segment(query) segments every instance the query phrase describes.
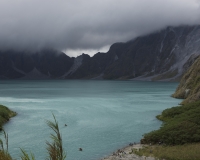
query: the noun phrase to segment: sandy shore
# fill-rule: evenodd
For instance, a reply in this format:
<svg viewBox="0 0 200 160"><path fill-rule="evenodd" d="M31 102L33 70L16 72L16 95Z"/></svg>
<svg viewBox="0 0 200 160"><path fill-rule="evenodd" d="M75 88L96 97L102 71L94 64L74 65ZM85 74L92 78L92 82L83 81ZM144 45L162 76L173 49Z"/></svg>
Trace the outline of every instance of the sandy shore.
<svg viewBox="0 0 200 160"><path fill-rule="evenodd" d="M135 144L132 146L128 146L124 148L120 149L112 154L112 155L109 156L101 159L102 160L155 160L155 158L151 157L146 157L144 156L140 157L132 153L132 149L138 149L143 147L143 145L141 144Z"/></svg>

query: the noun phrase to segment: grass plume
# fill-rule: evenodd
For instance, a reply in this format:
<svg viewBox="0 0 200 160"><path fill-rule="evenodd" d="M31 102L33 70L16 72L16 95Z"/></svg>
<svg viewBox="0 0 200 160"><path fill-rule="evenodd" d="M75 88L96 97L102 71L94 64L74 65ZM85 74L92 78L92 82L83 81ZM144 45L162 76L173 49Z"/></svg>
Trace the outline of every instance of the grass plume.
<svg viewBox="0 0 200 160"><path fill-rule="evenodd" d="M22 155L21 156L21 160L35 160L34 154L30 153L30 157L29 155L26 151L20 148L21 150Z"/></svg>
<svg viewBox="0 0 200 160"><path fill-rule="evenodd" d="M46 142L47 146L47 150L49 155L48 160L64 160L66 157L66 155L63 149L62 139L59 129L58 123L54 115L52 113L54 120L54 122L50 121L48 121L46 122L49 127L54 131L54 135L52 132L50 135L51 140L52 138L52 142L48 142L48 141Z"/></svg>
<svg viewBox="0 0 200 160"><path fill-rule="evenodd" d="M4 147L4 142L1 138L0 141L0 160L12 160L12 159L8 152L8 134L2 129L4 137L5 142L5 146Z"/></svg>
<svg viewBox="0 0 200 160"><path fill-rule="evenodd" d="M53 130L54 134L52 133L51 132L50 137L52 141L50 142L47 141L46 144L47 144L47 148L46 148L49 155L47 159L45 160L64 160L66 159L66 155L63 148L62 139L60 132L58 123L54 115L53 114L54 121L48 121L46 122L49 127ZM0 160L13 160L12 158L8 152L8 134L2 129L4 137L5 140L0 139ZM21 160L35 160L35 158L34 154L31 153L29 154L23 149L20 148L21 152L21 157L20 155Z"/></svg>

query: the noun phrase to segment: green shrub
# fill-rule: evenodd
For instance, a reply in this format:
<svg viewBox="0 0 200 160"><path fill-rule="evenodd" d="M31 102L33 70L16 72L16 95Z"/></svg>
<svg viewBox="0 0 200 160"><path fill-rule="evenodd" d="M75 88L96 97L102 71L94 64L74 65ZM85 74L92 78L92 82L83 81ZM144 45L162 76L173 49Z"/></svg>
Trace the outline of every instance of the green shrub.
<svg viewBox="0 0 200 160"><path fill-rule="evenodd" d="M164 122L160 129L158 130L153 131L144 135L144 137L141 141L141 143L153 143L155 144L161 142L165 144L172 145L178 145L188 143L200 142L200 101L196 102L195 102L181 106L173 107L169 109L164 110L161 115L160 115L156 117Z"/></svg>
<svg viewBox="0 0 200 160"><path fill-rule="evenodd" d="M66 157L66 155L63 148L62 139L59 129L58 122L57 122L55 117L53 114L54 122L48 121L47 120L47 124L54 132L54 134L51 134L50 138L52 139L52 142L48 142L48 141L46 142L47 146L47 150L49 154L48 160L64 160Z"/></svg>

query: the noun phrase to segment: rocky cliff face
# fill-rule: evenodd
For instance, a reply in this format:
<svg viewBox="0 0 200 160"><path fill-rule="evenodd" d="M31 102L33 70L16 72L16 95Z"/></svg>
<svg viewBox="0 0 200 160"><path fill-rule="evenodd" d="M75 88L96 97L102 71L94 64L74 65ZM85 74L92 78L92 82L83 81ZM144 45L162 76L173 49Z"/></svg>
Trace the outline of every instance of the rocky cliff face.
<svg viewBox="0 0 200 160"><path fill-rule="evenodd" d="M69 78L82 78L123 79L132 79L134 78L140 80L178 80L181 76L188 68L192 63L196 57L200 54L200 26L183 26L181 27L169 27L161 31L137 38L131 41L124 43L116 43L112 45L107 53L98 53L92 57L86 57L86 55L82 55L83 59L82 64Z"/></svg>
<svg viewBox="0 0 200 160"><path fill-rule="evenodd" d="M178 87L176 91L172 96L176 98L186 99L181 103L184 104L192 102L199 100L200 100L200 57L198 57L193 64L189 69L183 76Z"/></svg>
<svg viewBox="0 0 200 160"><path fill-rule="evenodd" d="M180 27L168 27L160 31L144 36L139 37L125 43L116 43L112 45L107 53L98 53L91 57L85 54L83 54L76 58L71 58L64 54L64 53L48 49L35 53L27 53L23 52L17 53L13 51L5 51L0 53L0 79L45 79L50 78L73 79L127 79L150 80L178 80L185 70L191 65L194 60L200 53L200 26L182 26Z"/></svg>

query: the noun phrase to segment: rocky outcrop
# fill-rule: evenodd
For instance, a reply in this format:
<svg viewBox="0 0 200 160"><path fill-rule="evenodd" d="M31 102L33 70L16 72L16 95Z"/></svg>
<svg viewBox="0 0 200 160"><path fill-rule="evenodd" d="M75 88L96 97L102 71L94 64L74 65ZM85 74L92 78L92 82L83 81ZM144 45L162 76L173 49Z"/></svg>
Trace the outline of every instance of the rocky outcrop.
<svg viewBox="0 0 200 160"><path fill-rule="evenodd" d="M87 54L83 54L75 58L71 58L61 52L51 49L46 49L33 53L22 52L7 50L9 51L0 51L0 79L125 79L148 80L156 81L157 80L179 80L182 75L189 67L200 53L200 26L181 26L179 27L168 27L162 30L144 36L138 37L125 43L116 43L112 45L107 53L98 53L91 57Z"/></svg>
<svg viewBox="0 0 200 160"><path fill-rule="evenodd" d="M192 102L199 100L200 100L200 57L198 57L189 69L183 76L177 89L176 90L176 91L172 96L176 98L177 98L186 99L181 103L184 104Z"/></svg>

